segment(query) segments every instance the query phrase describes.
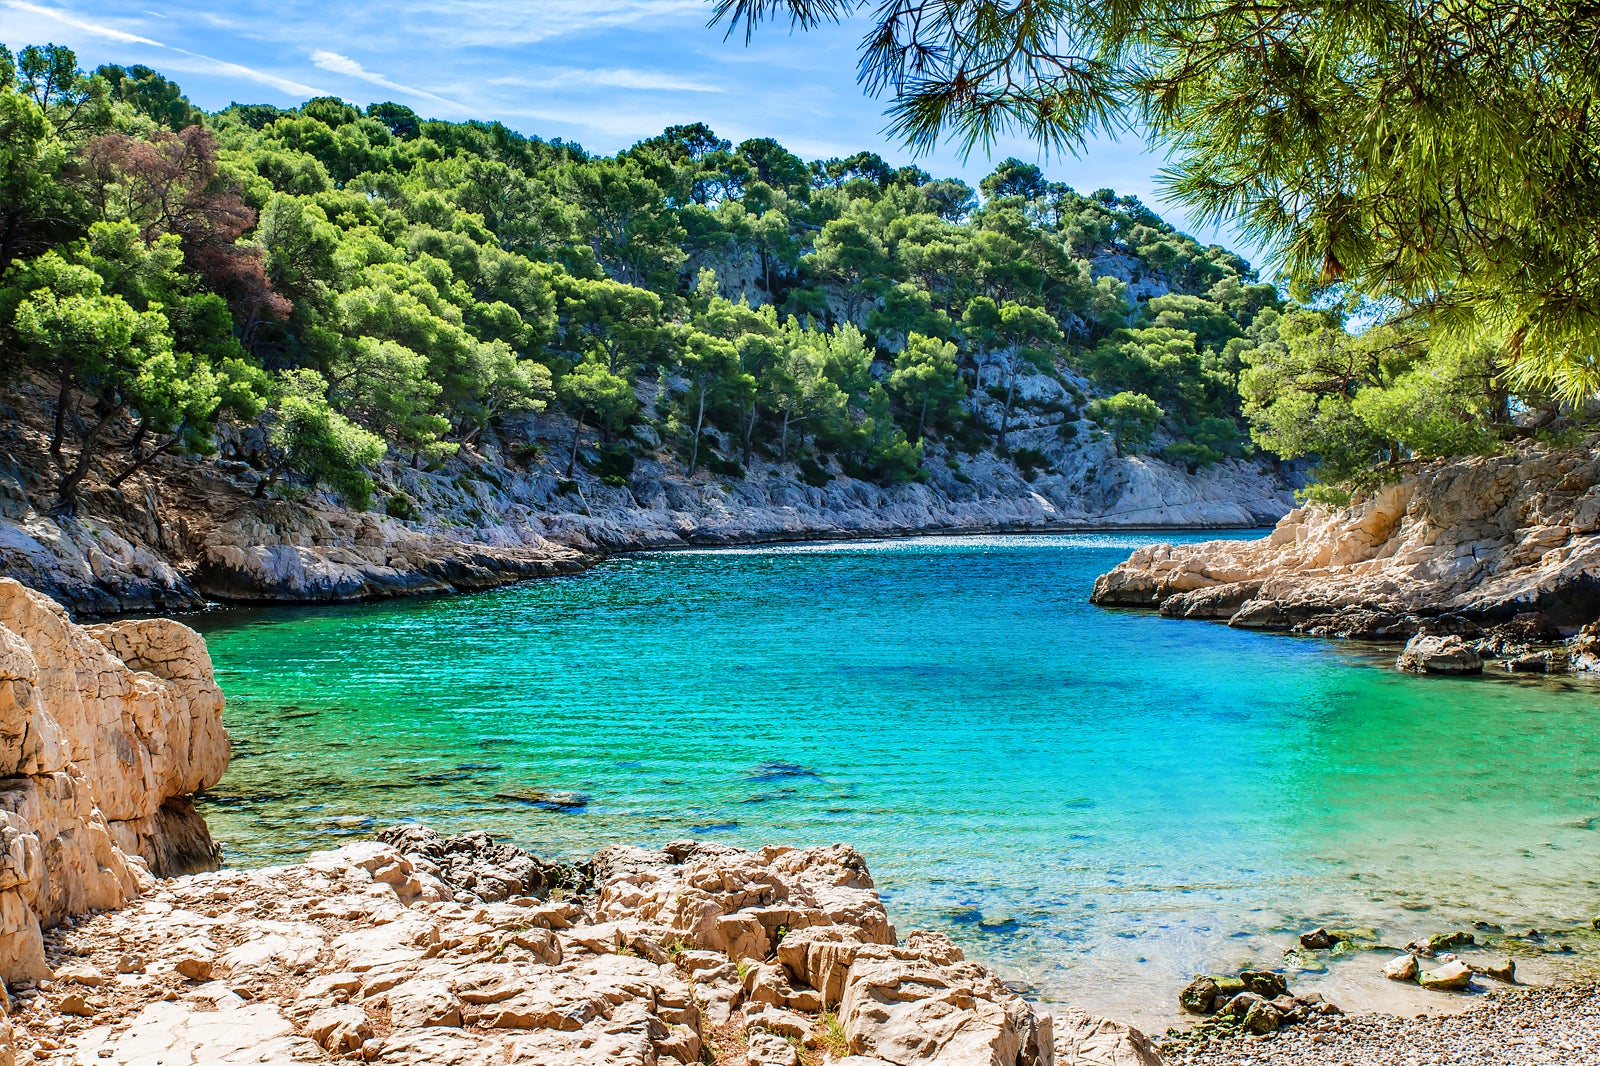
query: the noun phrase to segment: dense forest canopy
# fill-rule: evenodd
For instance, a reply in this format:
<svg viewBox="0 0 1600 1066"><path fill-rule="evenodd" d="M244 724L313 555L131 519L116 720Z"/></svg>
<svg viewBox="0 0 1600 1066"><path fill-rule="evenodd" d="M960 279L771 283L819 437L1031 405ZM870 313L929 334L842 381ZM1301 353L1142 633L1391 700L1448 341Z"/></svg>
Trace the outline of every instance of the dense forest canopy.
<svg viewBox="0 0 1600 1066"><path fill-rule="evenodd" d="M1347 385L1405 374L1419 343L1444 360L1426 372L1439 381L1482 377L1485 357L1535 407L1549 395L1582 414L1600 398L1600 162L1600 9L1571 3L1419 0L1275 0L1246 4L1212 0L929 0L710 0L716 19L749 33L775 17L804 28L869 10L859 73L870 92L888 95L893 128L911 144L925 147L948 135L970 148L990 144L1000 132L1021 132L1052 148L1074 150L1097 132L1129 130L1169 151L1168 189L1203 218L1232 221L1269 254L1299 297L1339 300L1385 316L1413 356L1342 375ZM1298 354L1289 371L1304 380Z"/></svg>
<svg viewBox="0 0 1600 1066"><path fill-rule="evenodd" d="M1191 468L1252 451L1241 417L1280 455L1320 455L1335 475L1369 462L1473 444L1507 403L1476 354L1441 365L1403 327L1353 343L1333 314L1291 309L1235 255L1179 234L1138 201L1103 189L1082 195L1019 160L1006 160L975 189L869 153L806 163L769 138L731 144L702 125L675 126L612 157L592 156L575 144L525 137L497 123L427 121L402 104L313 99L294 109L238 104L208 115L162 75L141 66L82 72L70 50L50 45L0 53L0 350L6 372L50 383L58 507L66 513L92 470L115 486L167 453L204 454L217 447L219 422L260 428L259 494L317 482L366 507L375 464L387 454L421 466L488 445L533 454L506 429L533 412L563 413L575 425L560 470L622 485L644 449L674 453L688 471L736 477L755 457L796 462L814 484L838 471L887 483L923 478L928 451L1004 451L1022 379L1044 373L1069 383L1075 409L1127 451L1153 447Z"/></svg>

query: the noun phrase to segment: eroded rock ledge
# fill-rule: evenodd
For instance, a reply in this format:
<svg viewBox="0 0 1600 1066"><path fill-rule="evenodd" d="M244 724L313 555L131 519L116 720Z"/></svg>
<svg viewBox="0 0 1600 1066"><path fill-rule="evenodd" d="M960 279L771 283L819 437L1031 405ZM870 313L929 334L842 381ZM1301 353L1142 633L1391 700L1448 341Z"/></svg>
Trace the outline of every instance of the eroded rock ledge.
<svg viewBox="0 0 1600 1066"><path fill-rule="evenodd" d="M1006 1066L1160 1066L1160 1058L1138 1031L1077 1013L1041 1014L940 933L895 934L862 857L849 846L749 850L685 841L659 850L611 846L584 866L550 866L477 833L447 840L419 827L408 827L379 841L353 844L292 866L199 874L162 883L137 904L50 934L56 977L21 995L12 1018L21 1050L71 1048L77 1063L292 1063L340 1058L422 1066L715 1063L783 1066L834 1061L859 1066L934 1064Z"/></svg>
<svg viewBox="0 0 1600 1066"><path fill-rule="evenodd" d="M121 906L153 883L153 878L214 866L215 848L189 797L219 780L229 761L229 743L220 719L223 703L203 640L191 629L167 620L128 621L86 628L71 624L61 606L15 582L0 578L0 978L10 983L49 976L40 932L73 914Z"/></svg>
<svg viewBox="0 0 1600 1066"><path fill-rule="evenodd" d="M1156 608L1174 618L1226 619L1235 627L1376 639L1406 639L1440 615L1491 625L1538 611L1561 626L1576 627L1600 618L1600 454L1591 446L1560 451L1529 445L1510 455L1458 459L1432 465L1337 509L1309 505L1290 512L1264 540L1155 545L1141 550L1096 582L1091 600L1100 605Z"/></svg>

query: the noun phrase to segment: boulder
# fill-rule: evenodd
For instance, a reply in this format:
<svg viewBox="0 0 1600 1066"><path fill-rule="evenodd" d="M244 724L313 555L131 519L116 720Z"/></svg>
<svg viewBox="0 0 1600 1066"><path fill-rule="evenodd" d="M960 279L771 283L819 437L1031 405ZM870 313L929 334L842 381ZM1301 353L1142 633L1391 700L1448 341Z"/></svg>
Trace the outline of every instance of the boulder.
<svg viewBox="0 0 1600 1066"><path fill-rule="evenodd" d="M765 1030L754 1030L748 1036L746 1059L750 1066L799 1066L799 1058L794 1046L784 1037L776 1033Z"/></svg>
<svg viewBox="0 0 1600 1066"><path fill-rule="evenodd" d="M363 1044L373 1036L373 1028L365 1012L356 1006L343 1005L320 1009L313 1013L306 1023L304 1029L306 1035L334 1055L342 1055L360 1050Z"/></svg>
<svg viewBox="0 0 1600 1066"><path fill-rule="evenodd" d="M1315 930L1301 935L1298 940L1301 946L1309 950L1321 950L1330 948L1340 939L1321 927Z"/></svg>
<svg viewBox="0 0 1600 1066"><path fill-rule="evenodd" d="M1007 990L992 973L974 963L960 962L945 965L912 959L860 960L852 966L849 981L837 1014L851 1053L877 1057L896 1063L955 1064L973 1062L1049 1066L1054 1049L1049 1015L1036 1016L1022 999Z"/></svg>
<svg viewBox="0 0 1600 1066"><path fill-rule="evenodd" d="M1247 970L1240 973L1239 977L1247 990L1269 1000L1287 994L1288 990L1286 975L1274 971L1262 970Z"/></svg>
<svg viewBox="0 0 1600 1066"><path fill-rule="evenodd" d="M1384 977L1398 981L1411 981L1416 979L1419 972L1419 964L1416 956L1410 953L1396 957L1384 965L1383 971Z"/></svg>
<svg viewBox="0 0 1600 1066"><path fill-rule="evenodd" d="M1179 1005L1186 1012L1203 1015L1212 1013L1216 1008L1219 991L1216 981L1207 976L1196 976L1179 994Z"/></svg>
<svg viewBox="0 0 1600 1066"><path fill-rule="evenodd" d="M1515 984L1515 961L1508 957L1501 962L1472 967L1474 973L1478 973L1498 981L1509 984Z"/></svg>
<svg viewBox="0 0 1600 1066"><path fill-rule="evenodd" d="M452 992L448 983L443 980L421 978L403 982L388 993L391 1022L396 1029L436 1027L460 1027L463 1023L460 1002Z"/></svg>
<svg viewBox="0 0 1600 1066"><path fill-rule="evenodd" d="M1138 1030L1117 1022L1095 1017L1081 1011L1071 1010L1055 1014L1052 1022L1054 1066L1165 1066L1164 1061L1146 1035Z"/></svg>
<svg viewBox="0 0 1600 1066"><path fill-rule="evenodd" d="M1396 661L1397 668L1411 673L1457 675L1482 673L1483 665L1477 651L1458 636L1436 636L1419 634L1410 639Z"/></svg>
<svg viewBox="0 0 1600 1066"><path fill-rule="evenodd" d="M1432 970L1424 970L1419 973L1418 980L1422 987L1438 991L1455 991L1465 989L1469 986L1473 971L1467 964L1459 960L1453 960L1443 964Z"/></svg>

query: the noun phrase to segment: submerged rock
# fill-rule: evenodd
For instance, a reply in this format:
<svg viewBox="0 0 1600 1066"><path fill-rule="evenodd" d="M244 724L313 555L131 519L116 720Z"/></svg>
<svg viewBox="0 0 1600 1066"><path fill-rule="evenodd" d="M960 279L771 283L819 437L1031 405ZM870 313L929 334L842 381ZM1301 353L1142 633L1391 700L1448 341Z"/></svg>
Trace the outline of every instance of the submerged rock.
<svg viewBox="0 0 1600 1066"><path fill-rule="evenodd" d="M1515 961L1509 957L1500 962L1471 967L1474 972L1508 984L1515 984Z"/></svg>

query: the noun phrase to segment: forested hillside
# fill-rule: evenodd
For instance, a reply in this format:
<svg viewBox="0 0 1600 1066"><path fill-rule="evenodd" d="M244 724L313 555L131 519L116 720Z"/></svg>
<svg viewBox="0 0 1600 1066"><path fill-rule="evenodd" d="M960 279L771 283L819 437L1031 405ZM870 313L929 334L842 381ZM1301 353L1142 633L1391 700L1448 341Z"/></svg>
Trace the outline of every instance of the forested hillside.
<svg viewBox="0 0 1600 1066"><path fill-rule="evenodd" d="M1249 452L1237 390L1242 356L1278 327L1280 300L1238 256L1179 234L1136 200L1104 190L1083 194L1009 159L975 189L910 167L894 169L873 153L807 163L770 139L731 144L701 125L673 127L613 157L591 156L575 144L524 137L496 123L430 121L393 102L358 108L324 97L292 110L237 104L211 115L192 106L171 81L142 66L81 72L71 51L51 46L0 54L0 341L6 377L49 387L55 512L71 514L86 478L117 487L162 456L225 453L254 467L260 497L327 486L352 506L408 516L405 496L373 481L384 456L421 468L480 450L621 486L643 455L735 479L754 458L795 462L809 484L841 474L887 484L925 479L933 462L959 472L962 456L992 451L1031 471L1049 460L1007 439L1023 406L1052 416L1060 438L1109 436L1124 453L1150 449L1189 469ZM547 438L552 418L571 428L559 449Z"/></svg>

